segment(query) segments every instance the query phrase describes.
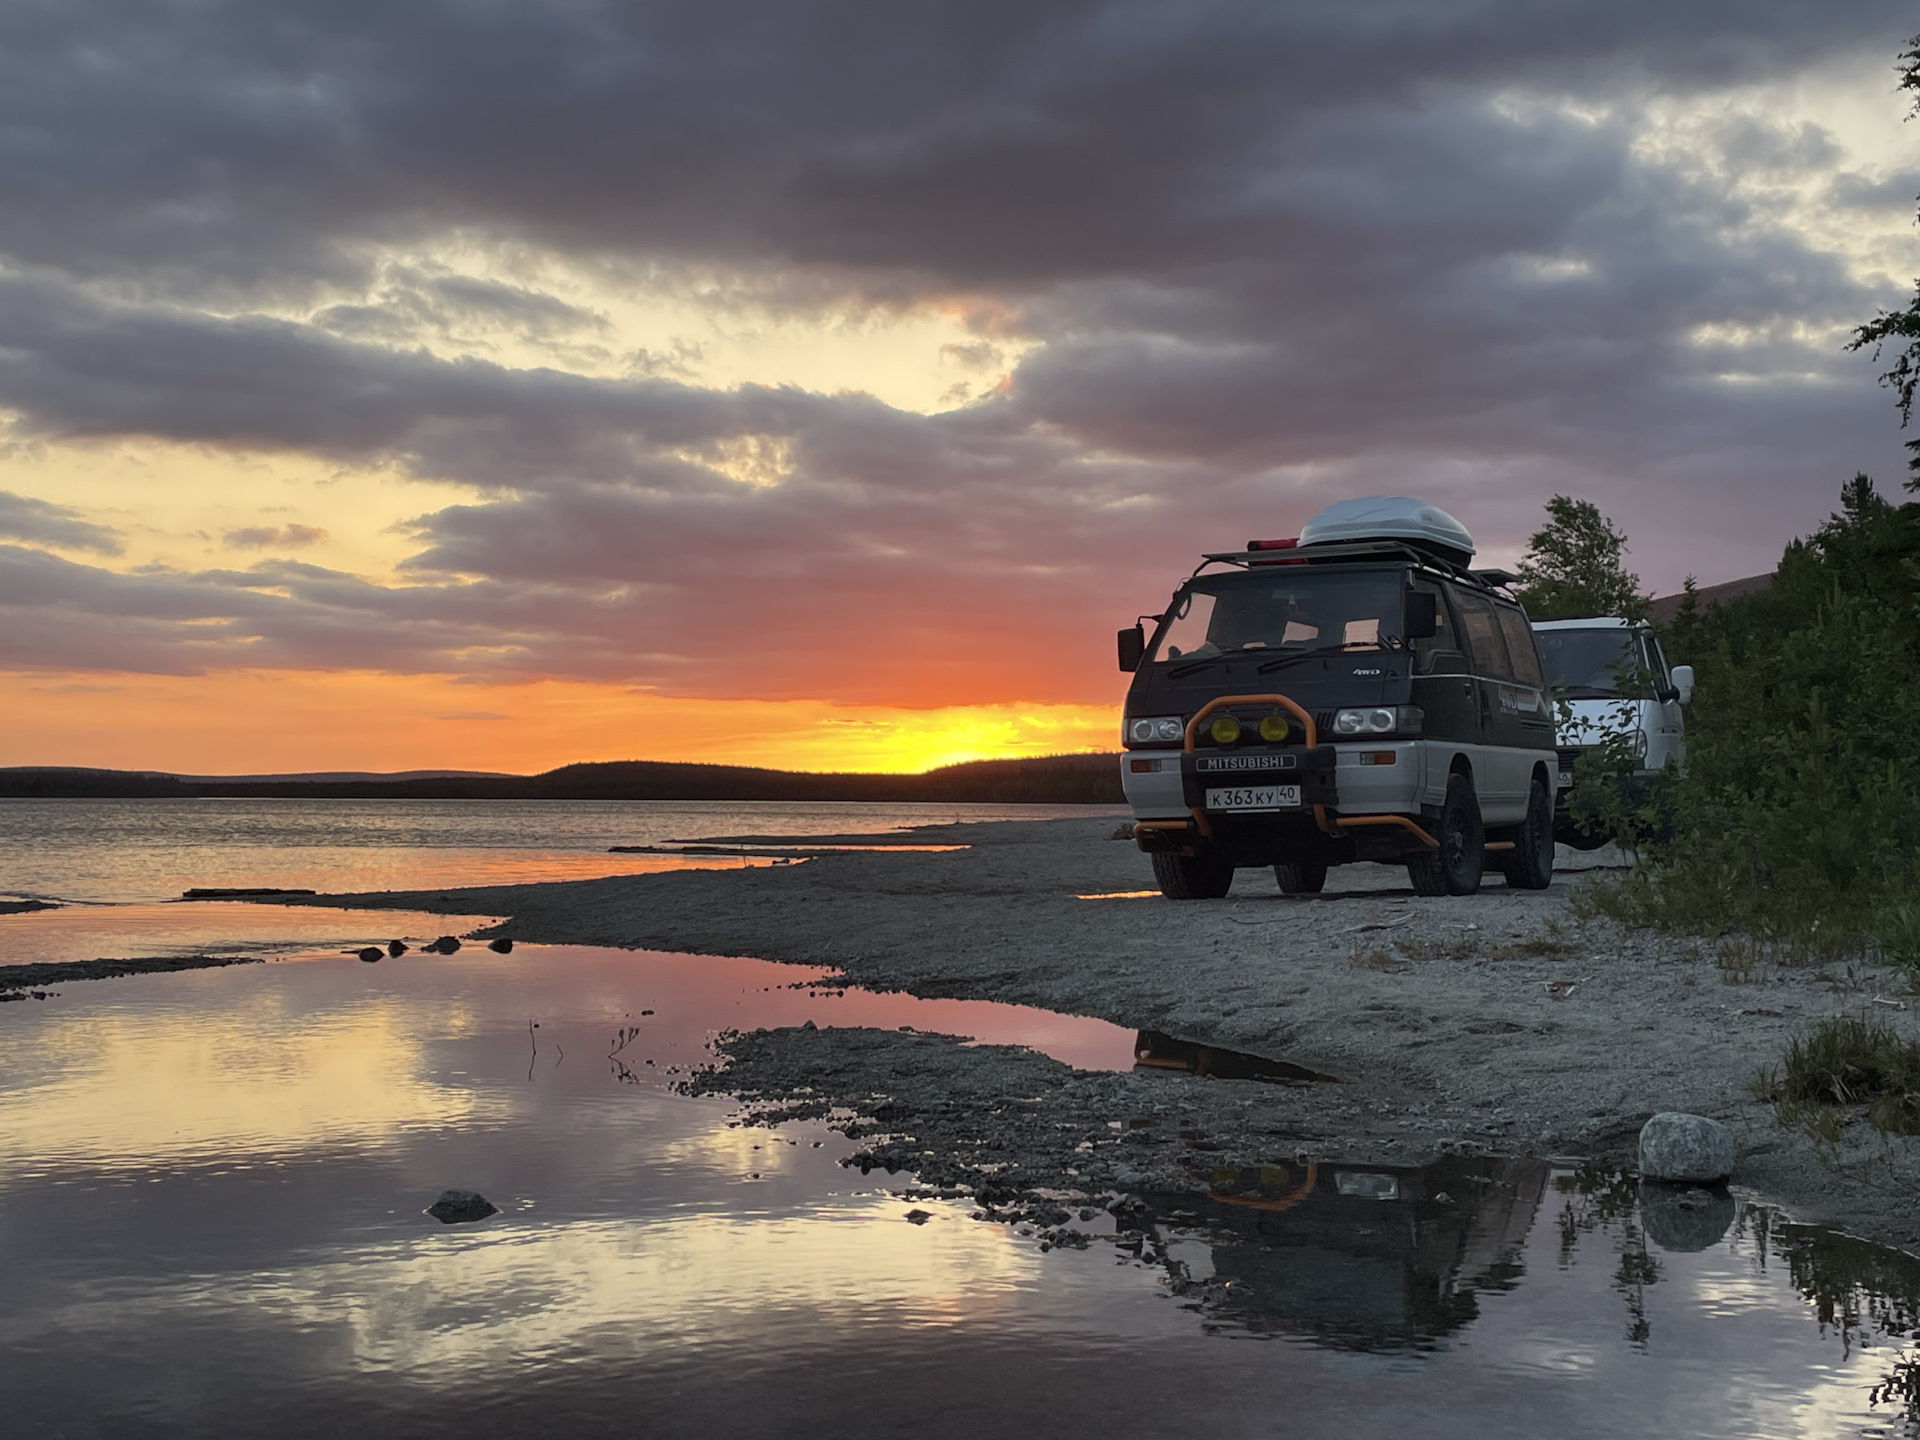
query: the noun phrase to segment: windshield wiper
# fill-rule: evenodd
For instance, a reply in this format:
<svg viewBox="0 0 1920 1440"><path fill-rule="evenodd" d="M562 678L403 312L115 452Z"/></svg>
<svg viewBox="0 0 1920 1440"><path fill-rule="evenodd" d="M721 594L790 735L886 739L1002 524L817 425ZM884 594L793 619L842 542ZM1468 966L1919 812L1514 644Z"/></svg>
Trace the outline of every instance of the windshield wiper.
<svg viewBox="0 0 1920 1440"><path fill-rule="evenodd" d="M1166 671L1168 679L1175 680L1213 664L1219 663L1234 659L1246 659L1265 652L1238 649L1185 660Z"/></svg>

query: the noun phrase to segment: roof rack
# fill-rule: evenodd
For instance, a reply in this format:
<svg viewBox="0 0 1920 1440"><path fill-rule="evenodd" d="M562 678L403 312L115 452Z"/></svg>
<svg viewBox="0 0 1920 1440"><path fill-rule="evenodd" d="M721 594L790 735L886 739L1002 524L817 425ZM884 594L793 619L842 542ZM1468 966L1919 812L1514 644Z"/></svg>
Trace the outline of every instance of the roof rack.
<svg viewBox="0 0 1920 1440"><path fill-rule="evenodd" d="M1412 561L1449 578L1469 581L1487 588L1516 582L1518 578L1503 570L1472 570L1456 565L1420 547L1401 540L1385 540L1319 544L1288 549L1268 549L1204 554L1202 564L1193 571L1195 576L1210 563L1235 565L1245 569L1378 559Z"/></svg>

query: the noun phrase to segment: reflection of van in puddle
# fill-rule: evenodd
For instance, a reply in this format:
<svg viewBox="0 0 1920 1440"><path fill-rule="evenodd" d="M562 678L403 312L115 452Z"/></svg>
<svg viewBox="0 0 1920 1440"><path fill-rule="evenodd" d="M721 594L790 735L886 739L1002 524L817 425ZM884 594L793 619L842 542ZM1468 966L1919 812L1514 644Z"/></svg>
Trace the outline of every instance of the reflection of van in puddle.
<svg viewBox="0 0 1920 1440"><path fill-rule="evenodd" d="M1678 769L1685 757L1683 706L1690 701L1694 678L1691 666L1669 667L1652 626L1619 618L1594 618L1535 623L1534 630L1547 683L1561 709L1557 733L1558 762L1555 839L1584 850L1598 847L1606 838L1583 831L1572 794L1575 761L1613 728L1626 727L1636 754L1630 797L1636 804L1644 799L1655 778L1670 765Z"/></svg>
<svg viewBox="0 0 1920 1440"><path fill-rule="evenodd" d="M1456 519L1413 499L1388 497L1341 502L1313 517L1295 539L1250 542L1244 551L1209 555L1172 596L1149 637L1141 624L1120 632L1120 667L1133 673L1123 719L1123 782L1137 822L1134 835L1165 895L1186 900L1225 896L1237 869L1272 866L1282 892L1319 893L1330 866L1366 861L1406 866L1415 891L1428 895L1472 893L1487 866L1502 871L1511 886L1543 889L1552 878L1553 716L1527 616L1506 591L1514 576L1468 569L1474 542Z"/></svg>
<svg viewBox="0 0 1920 1440"><path fill-rule="evenodd" d="M1245 1052L1180 1040L1157 1031L1138 1030L1135 1047L1135 1070L1173 1072L1202 1077L1254 1080L1284 1084L1339 1083L1336 1078L1290 1062L1272 1060Z"/></svg>
<svg viewBox="0 0 1920 1440"><path fill-rule="evenodd" d="M1506 1288L1519 1274L1522 1248L1546 1189L1549 1169L1544 1161L1450 1157L1419 1169L1335 1164L1288 1164L1200 1173L1212 1192L1195 1215L1193 1197L1143 1197L1177 1288L1199 1299L1210 1317L1258 1333L1292 1333L1342 1348L1377 1350L1421 1347L1470 1322L1477 1314L1476 1290Z"/></svg>

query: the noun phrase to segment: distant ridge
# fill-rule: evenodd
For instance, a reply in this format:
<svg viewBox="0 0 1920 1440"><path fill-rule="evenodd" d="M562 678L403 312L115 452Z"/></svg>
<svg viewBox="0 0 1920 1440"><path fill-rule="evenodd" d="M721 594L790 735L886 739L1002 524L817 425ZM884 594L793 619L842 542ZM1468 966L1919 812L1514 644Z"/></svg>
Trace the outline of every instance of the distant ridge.
<svg viewBox="0 0 1920 1440"><path fill-rule="evenodd" d="M1702 616L1711 605L1767 588L1773 580L1773 571L1699 588L1696 592L1696 602ZM1684 594L1674 594L1654 598L1649 602L1648 615L1656 624L1669 625L1675 620Z"/></svg>
<svg viewBox="0 0 1920 1440"><path fill-rule="evenodd" d="M1122 804L1118 754L1082 754L968 762L916 774L815 773L685 762L627 761L573 764L532 776L450 771L416 771L385 775L344 772L258 776L199 776L72 767L0 767L0 798L171 798L733 800L959 803Z"/></svg>

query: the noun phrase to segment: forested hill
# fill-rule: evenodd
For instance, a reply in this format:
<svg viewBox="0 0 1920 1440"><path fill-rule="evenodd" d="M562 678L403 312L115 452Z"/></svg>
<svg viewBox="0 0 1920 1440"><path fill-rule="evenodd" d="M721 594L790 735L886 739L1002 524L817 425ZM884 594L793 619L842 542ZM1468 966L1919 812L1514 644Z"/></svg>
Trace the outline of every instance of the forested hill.
<svg viewBox="0 0 1920 1440"><path fill-rule="evenodd" d="M654 761L626 761L574 764L536 775L418 775L390 778L215 777L60 767L0 767L0 798L216 798L691 800L743 800L963 803L1123 803L1117 754L1071 754L1028 759L969 762L915 774L806 773L736 766Z"/></svg>

